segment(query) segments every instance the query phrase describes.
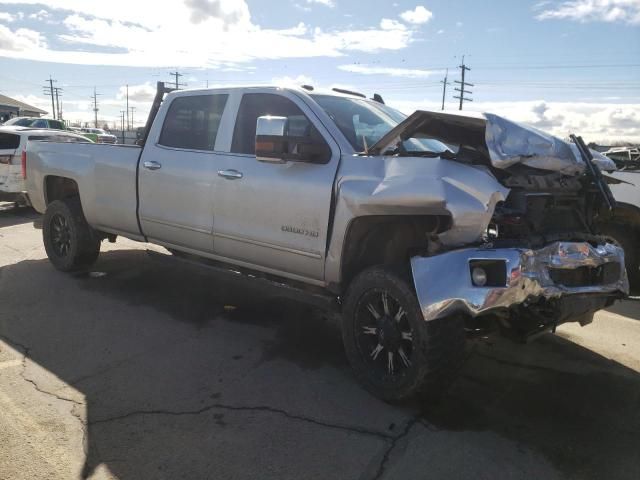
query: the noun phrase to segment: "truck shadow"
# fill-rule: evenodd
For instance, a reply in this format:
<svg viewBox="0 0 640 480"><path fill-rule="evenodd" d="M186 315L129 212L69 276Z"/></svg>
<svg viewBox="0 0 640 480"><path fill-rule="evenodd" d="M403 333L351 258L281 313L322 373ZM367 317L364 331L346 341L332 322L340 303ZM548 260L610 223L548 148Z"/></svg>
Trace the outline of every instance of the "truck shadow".
<svg viewBox="0 0 640 480"><path fill-rule="evenodd" d="M277 410L300 407L299 416L312 412L325 423L346 424L345 418L353 418L359 428L375 429L378 416L400 415L409 421L417 411L415 406L388 407L354 386L341 346L340 332L332 316L292 302L267 298L241 281L212 282L205 273L179 265L156 264L140 251L105 252L91 274L69 277L54 271L46 260L25 261L2 269L0 286L4 303L0 321L0 335L15 345L27 345L29 358L84 395L86 404L88 455L82 477L87 478L102 463L120 480L147 478L182 478L249 477L247 471L259 472L259 478L283 478L284 462L294 461L290 455L267 459L255 453L273 443L270 425L243 427L229 410L216 410L216 404L261 404ZM636 452L640 441L640 374L562 338L549 335L530 345L518 346L500 341L481 341L472 346L460 378L437 404L419 405L421 423L434 432L458 432L462 450L470 432L493 432L521 449L535 452L569 478L640 478L640 461ZM309 477L344 477L337 459L329 467L335 474L309 469ZM246 472L224 464L235 455L253 459ZM247 427L258 440L238 437ZM456 477L456 465L449 465L450 478Z"/></svg>
<svg viewBox="0 0 640 480"><path fill-rule="evenodd" d="M40 215L31 208L25 207L15 207L13 203L0 202L0 228L14 226L35 221Z"/></svg>
<svg viewBox="0 0 640 480"><path fill-rule="evenodd" d="M631 319L640 320L640 297L634 297L624 302L619 302L608 308L607 311L620 315L624 316Z"/></svg>

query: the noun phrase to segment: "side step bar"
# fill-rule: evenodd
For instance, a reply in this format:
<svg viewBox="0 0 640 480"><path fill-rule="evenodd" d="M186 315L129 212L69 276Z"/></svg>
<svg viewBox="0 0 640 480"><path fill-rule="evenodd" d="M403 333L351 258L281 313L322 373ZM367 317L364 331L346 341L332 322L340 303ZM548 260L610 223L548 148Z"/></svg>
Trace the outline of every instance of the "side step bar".
<svg viewBox="0 0 640 480"><path fill-rule="evenodd" d="M146 250L147 254L152 260L168 263L180 262L185 265L192 266L203 269L213 275L222 279L240 279L247 282L253 287L260 287L265 297L282 298L303 302L333 313L340 313L340 307L337 297L327 293L320 288L256 271L249 270L193 255L177 252L173 254L165 254L150 250Z"/></svg>

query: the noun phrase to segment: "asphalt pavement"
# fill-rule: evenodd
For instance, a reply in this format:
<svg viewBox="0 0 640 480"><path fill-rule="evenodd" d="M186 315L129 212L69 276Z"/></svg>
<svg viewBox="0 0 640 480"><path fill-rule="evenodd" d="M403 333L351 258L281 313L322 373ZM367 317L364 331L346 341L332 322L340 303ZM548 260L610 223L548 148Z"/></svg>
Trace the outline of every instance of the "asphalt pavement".
<svg viewBox="0 0 640 480"><path fill-rule="evenodd" d="M640 479L640 302L628 300L600 313L591 326L566 325L526 346L497 339L483 339L472 343L461 375L439 403L390 406L371 396L356 384L343 353L337 319L322 311L287 300L273 298L246 281L232 277L218 278L199 268L175 262L159 262L146 252L163 249L126 240L104 245L102 255L90 272L71 276L55 271L45 258L38 216L33 211L0 205L0 479L304 479Z"/></svg>

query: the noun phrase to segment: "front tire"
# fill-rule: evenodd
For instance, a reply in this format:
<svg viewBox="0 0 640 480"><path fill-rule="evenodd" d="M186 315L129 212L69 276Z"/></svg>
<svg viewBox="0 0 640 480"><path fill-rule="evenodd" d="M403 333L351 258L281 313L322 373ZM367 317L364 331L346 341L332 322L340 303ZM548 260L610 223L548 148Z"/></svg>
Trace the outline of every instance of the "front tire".
<svg viewBox="0 0 640 480"><path fill-rule="evenodd" d="M630 225L625 225L617 223L607 223L600 227L601 232L606 236L611 238L617 242L623 249L625 254L625 265L630 283L631 290L631 294L640 294L640 233Z"/></svg>
<svg viewBox="0 0 640 480"><path fill-rule="evenodd" d="M428 398L436 398L441 395L457 372L464 358L465 336L463 317L451 317L433 321L425 322L413 287L403 272L386 267L373 267L362 272L353 281L345 297L342 330L345 351L356 376L366 389L385 401L394 402L404 400L419 394Z"/></svg>
<svg viewBox="0 0 640 480"><path fill-rule="evenodd" d="M67 199L54 201L47 206L43 221L43 241L48 258L55 268L61 271L70 272L81 270L87 268L95 262L99 254L100 248L100 241L95 235L88 224L83 214L79 198L69 198Z"/></svg>

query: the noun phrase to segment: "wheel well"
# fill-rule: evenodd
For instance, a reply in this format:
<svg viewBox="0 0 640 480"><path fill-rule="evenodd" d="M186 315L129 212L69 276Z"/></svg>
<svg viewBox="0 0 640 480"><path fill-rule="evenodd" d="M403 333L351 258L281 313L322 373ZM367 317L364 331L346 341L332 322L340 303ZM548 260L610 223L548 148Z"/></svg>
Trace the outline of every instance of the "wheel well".
<svg viewBox="0 0 640 480"><path fill-rule="evenodd" d="M618 202L616 207L611 216L605 218L599 223L615 223L629 226L640 233L640 208L634 205Z"/></svg>
<svg viewBox="0 0 640 480"><path fill-rule="evenodd" d="M48 176L45 180L46 201L47 205L53 201L75 196L79 195L79 191L77 183L73 180L65 177L53 176Z"/></svg>
<svg viewBox="0 0 640 480"><path fill-rule="evenodd" d="M345 288L358 273L369 267L377 265L388 265L406 263L418 250L426 250L428 243L429 235L445 232L450 226L450 217L444 216L368 216L354 219L349 226L343 249L341 275L341 285Z"/></svg>

